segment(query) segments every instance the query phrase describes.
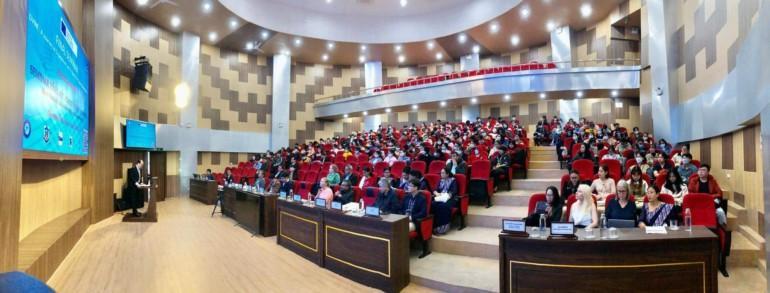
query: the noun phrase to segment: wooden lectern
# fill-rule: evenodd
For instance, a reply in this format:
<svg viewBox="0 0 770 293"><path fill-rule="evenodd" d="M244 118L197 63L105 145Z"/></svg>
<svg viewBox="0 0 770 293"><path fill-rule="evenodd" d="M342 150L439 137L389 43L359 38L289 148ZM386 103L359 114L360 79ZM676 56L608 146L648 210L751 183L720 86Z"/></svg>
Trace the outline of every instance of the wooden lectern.
<svg viewBox="0 0 770 293"><path fill-rule="evenodd" d="M152 195L152 190L158 188L157 184L153 183L158 177L152 177L149 184L141 187L143 189L147 190L147 203L148 203L146 211L139 216L135 217L130 214L125 214L122 221L125 222L157 222L156 197Z"/></svg>

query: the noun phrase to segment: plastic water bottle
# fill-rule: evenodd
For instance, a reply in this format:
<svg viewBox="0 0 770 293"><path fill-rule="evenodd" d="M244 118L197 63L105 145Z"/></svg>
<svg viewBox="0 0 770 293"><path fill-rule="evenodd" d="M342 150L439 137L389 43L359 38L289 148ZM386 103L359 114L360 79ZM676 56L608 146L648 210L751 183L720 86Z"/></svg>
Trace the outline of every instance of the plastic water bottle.
<svg viewBox="0 0 770 293"><path fill-rule="evenodd" d="M540 234L542 236L546 235L545 234L546 224L546 215L544 214L540 214L539 224Z"/></svg>
<svg viewBox="0 0 770 293"><path fill-rule="evenodd" d="M686 231L691 232L692 230L692 219L691 212L689 208L688 207L685 211L684 219L686 228Z"/></svg>
<svg viewBox="0 0 770 293"><path fill-rule="evenodd" d="M600 237L601 239L605 239L607 238L606 231L605 231L608 227L608 222L604 213L603 215L602 213L600 225L601 223L600 230Z"/></svg>

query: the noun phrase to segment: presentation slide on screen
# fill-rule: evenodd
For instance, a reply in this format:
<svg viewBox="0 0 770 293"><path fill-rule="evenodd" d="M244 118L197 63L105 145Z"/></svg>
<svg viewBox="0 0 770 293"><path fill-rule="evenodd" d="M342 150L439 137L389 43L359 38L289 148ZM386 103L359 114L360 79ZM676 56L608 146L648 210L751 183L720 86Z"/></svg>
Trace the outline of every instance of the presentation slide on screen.
<svg viewBox="0 0 770 293"><path fill-rule="evenodd" d="M126 147L129 148L155 149L156 139L155 124L133 120L126 120Z"/></svg>
<svg viewBox="0 0 770 293"><path fill-rule="evenodd" d="M28 2L28 21L26 55L26 77L24 105L23 148L28 150L78 156L88 156L89 116L89 61L64 12L56 0L36 0Z"/></svg>

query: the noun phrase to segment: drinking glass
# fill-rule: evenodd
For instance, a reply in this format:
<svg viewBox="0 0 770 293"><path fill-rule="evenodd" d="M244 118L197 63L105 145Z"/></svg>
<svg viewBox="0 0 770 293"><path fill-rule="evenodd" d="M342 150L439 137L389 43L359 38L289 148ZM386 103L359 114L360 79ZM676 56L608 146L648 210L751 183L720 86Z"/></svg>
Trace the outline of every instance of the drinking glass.
<svg viewBox="0 0 770 293"><path fill-rule="evenodd" d="M675 219L674 219L670 221L670 223L669 230L674 231L675 231L679 230L678 223L679 222Z"/></svg>
<svg viewBox="0 0 770 293"><path fill-rule="evenodd" d="M610 229L609 227L609 238L612 239L617 239L618 237L618 232L616 228L615 227L611 227Z"/></svg>
<svg viewBox="0 0 770 293"><path fill-rule="evenodd" d="M595 238L594 232L592 228L588 227L587 226L584 230L585 234L584 234L586 239L591 239Z"/></svg>
<svg viewBox="0 0 770 293"><path fill-rule="evenodd" d="M534 238L539 238L540 236L540 231L539 227L532 227L530 230L530 236Z"/></svg>

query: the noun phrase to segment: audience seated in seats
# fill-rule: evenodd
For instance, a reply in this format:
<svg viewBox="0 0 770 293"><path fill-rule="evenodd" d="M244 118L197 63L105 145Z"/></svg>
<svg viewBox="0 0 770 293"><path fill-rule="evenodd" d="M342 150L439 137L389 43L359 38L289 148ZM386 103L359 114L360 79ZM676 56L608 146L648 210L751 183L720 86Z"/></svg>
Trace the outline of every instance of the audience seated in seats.
<svg viewBox="0 0 770 293"><path fill-rule="evenodd" d="M383 162L382 153L381 151L375 151L371 159L370 158L370 162L373 166L374 165L379 162Z"/></svg>
<svg viewBox="0 0 770 293"><path fill-rule="evenodd" d="M280 166L281 168L284 164L284 160L282 156L269 152L268 154L272 161L272 165L270 169L271 173L277 173L279 169Z"/></svg>
<svg viewBox="0 0 770 293"><path fill-rule="evenodd" d="M630 201L630 196L628 183L624 181L620 181L618 184L615 198L606 202L605 215L606 219L634 220L635 224L637 220L636 213L636 206L634 202Z"/></svg>
<svg viewBox="0 0 770 293"><path fill-rule="evenodd" d="M287 196L292 196L293 194L293 190L294 182L287 177L281 177L280 179L281 185L279 193L283 192L287 194Z"/></svg>
<svg viewBox="0 0 770 293"><path fill-rule="evenodd" d="M257 177L254 182L254 185L257 189L259 191L265 190L266 184L265 174L264 171L260 170L258 171L257 172Z"/></svg>
<svg viewBox="0 0 770 293"><path fill-rule="evenodd" d="M658 188L653 185L648 187L646 192L647 202L643 204L638 226L641 228L645 228L647 226L663 226L668 223L671 218L676 215L672 212L674 206L663 202L658 199L660 192Z"/></svg>
<svg viewBox="0 0 770 293"><path fill-rule="evenodd" d="M637 151L635 155L635 158L637 162L637 165L640 169L643 174L648 174L648 172L654 161L652 154L645 154L641 151Z"/></svg>
<svg viewBox="0 0 770 293"><path fill-rule="evenodd" d="M675 166L671 166L668 160L668 156L664 153L658 152L655 156L655 160L651 168L648 169L647 173L650 178L657 178L662 170L671 170Z"/></svg>
<svg viewBox="0 0 770 293"><path fill-rule="evenodd" d="M689 180L688 191L692 193L701 193L713 195L716 208L717 217L719 224L726 224L726 215L723 206L722 208L723 194L722 189L713 177L709 174L711 165L703 163L697 172L697 176L693 176Z"/></svg>
<svg viewBox="0 0 770 293"><path fill-rule="evenodd" d="M692 154L686 153L681 156L681 158L677 168L675 168L678 172L681 177L686 180L690 178L692 175L697 173L698 169L692 162ZM683 147L683 151L687 148Z"/></svg>
<svg viewBox="0 0 770 293"><path fill-rule="evenodd" d="M610 146L607 150L609 151L599 160L606 160L604 159L615 160L621 162L621 165L625 163L623 159L620 154L616 152L616 147L614 146Z"/></svg>
<svg viewBox="0 0 770 293"><path fill-rule="evenodd" d="M335 193L334 197L334 201L339 202L343 205L355 201L355 196L354 191L349 180L343 180L340 184L340 189Z"/></svg>
<svg viewBox="0 0 770 293"><path fill-rule="evenodd" d="M540 216L545 214L546 222L546 226L550 227L552 222L560 222L562 217L563 205L563 201L559 194L558 189L554 186L550 186L546 189L545 196L545 201L539 201L535 204L535 208L531 215L526 218L526 222L527 226L539 226Z"/></svg>
<svg viewBox="0 0 770 293"><path fill-rule="evenodd" d="M446 169L447 167L450 171L452 175L461 174L466 174L467 166L467 164L463 161L462 156L460 153L456 152L452 152L451 157L446 163Z"/></svg>
<svg viewBox="0 0 770 293"><path fill-rule="evenodd" d="M414 178L409 184L404 197L401 202L399 213L408 216L410 220L409 229L410 232L416 230L416 221L427 216L427 209L426 200L422 194L420 194L421 190L419 188L420 182Z"/></svg>
<svg viewBox="0 0 770 293"><path fill-rule="evenodd" d="M268 193L276 194L280 193L281 185L282 187L280 180L276 179L270 181L269 187L267 190Z"/></svg>
<svg viewBox="0 0 770 293"><path fill-rule="evenodd" d="M578 172L574 170L573 171L569 173L569 180L562 187L561 195L564 197L563 200L567 200L565 199L570 196L568 195L576 194L579 186L581 185L579 172Z"/></svg>
<svg viewBox="0 0 770 293"><path fill-rule="evenodd" d="M664 139L660 139L658 143L657 149L661 152L668 155L669 154L670 154L672 150L672 146Z"/></svg>
<svg viewBox="0 0 770 293"><path fill-rule="evenodd" d="M593 228L598 227L598 219L597 208L593 200L590 186L582 184L578 188L578 190L575 195L576 199L570 208L569 218L568 221L572 222L579 228L589 227Z"/></svg>
<svg viewBox="0 0 770 293"><path fill-rule="evenodd" d="M449 230L451 222L451 214L452 208L456 207L458 195L458 184L447 168L443 168L440 172L441 179L438 185L437 190L433 191L433 198L431 210L434 215L434 234L439 235L445 235Z"/></svg>
<svg viewBox="0 0 770 293"><path fill-rule="evenodd" d="M380 180L378 183L380 189L374 204L374 206L379 208L382 213L396 213L400 211L400 205L395 190L392 189L387 181L388 180Z"/></svg>
<svg viewBox="0 0 770 293"><path fill-rule="evenodd" d="M368 187L377 187L377 178L372 174L372 170L367 168L363 170L364 175L361 177L359 181L358 186L361 190L363 190Z"/></svg>
<svg viewBox="0 0 770 293"><path fill-rule="evenodd" d="M581 159L586 159L590 160L595 161L595 159L589 148L586 143L581 143L579 147L579 150L577 154L573 157L571 162L575 161ZM571 169L571 163L567 167Z"/></svg>
<svg viewBox="0 0 770 293"><path fill-rule="evenodd" d="M229 185L233 183L234 183L234 177L232 176L232 172L230 168L226 168L224 173L223 180L224 185Z"/></svg>
<svg viewBox="0 0 770 293"><path fill-rule="evenodd" d="M422 173L416 170L412 170L411 173L411 180L417 180L419 190L423 190L426 191L431 192L430 184L429 183L422 175Z"/></svg>
<svg viewBox="0 0 770 293"><path fill-rule="evenodd" d="M395 153L395 150L392 149L387 152L387 156L385 157L384 162L388 163L388 166L392 166L394 162L398 161L398 159Z"/></svg>
<svg viewBox="0 0 770 293"><path fill-rule="evenodd" d="M358 177L353 171L353 166L350 164L346 164L344 170L345 173L341 175L341 180L343 181L347 180L353 184L357 184L359 182Z"/></svg>
<svg viewBox="0 0 770 293"><path fill-rule="evenodd" d="M684 196L688 194L688 189L687 185L683 182L682 178L676 168L672 170L672 171L668 173L666 182L664 184L661 189L661 193L669 194L673 196L677 204L681 205L683 200Z"/></svg>
<svg viewBox="0 0 770 293"><path fill-rule="evenodd" d="M392 188L397 189L398 187L398 182L396 179L392 177L391 169L388 167L389 168L385 168L383 172L383 176L378 180L384 180L388 181L388 182L391 187Z"/></svg>
<svg viewBox="0 0 770 293"><path fill-rule="evenodd" d="M407 166L408 166L411 160L411 158L407 156L405 152L402 150L399 151L398 160L401 161L405 162Z"/></svg>
<svg viewBox="0 0 770 293"><path fill-rule="evenodd" d="M402 176L398 182L397 189L406 190L408 189L408 185L412 178L411 175L411 168L407 166L407 167L404 168L402 172Z"/></svg>
<svg viewBox="0 0 770 293"><path fill-rule="evenodd" d="M278 165L275 169L271 176L271 179L279 179L279 178L287 175L288 173L288 172L284 167L283 165Z"/></svg>
<svg viewBox="0 0 770 293"><path fill-rule="evenodd" d="M630 178L626 182L628 187L629 197L634 195L636 202L640 203L642 202L647 190L648 184L643 178L642 171L639 166L632 166L630 172Z"/></svg>
<svg viewBox="0 0 770 293"><path fill-rule="evenodd" d="M326 177L328 185L330 186L337 186L340 182L341 180L337 165L332 165L330 166L329 167L329 172Z"/></svg>
<svg viewBox="0 0 770 293"><path fill-rule="evenodd" d="M676 166L680 166L685 154L690 154L690 160L692 160L692 156L689 151L689 145L685 144L681 148L679 153L677 153L671 158L674 162Z"/></svg>
<svg viewBox="0 0 770 293"><path fill-rule="evenodd" d="M614 194L616 191L615 187L616 185L615 180L609 177L609 169L607 165L600 165L598 173L598 178L593 181L591 185L591 189L598 195L600 200L604 201L609 194Z"/></svg>
<svg viewBox="0 0 770 293"><path fill-rule="evenodd" d="M490 175L493 179L494 187L496 191L499 185L499 184L503 182L502 180L509 180L512 178L508 178L508 170L511 165L511 161L509 156L505 152L505 147L500 145L495 145L493 153L490 153L490 161L492 168ZM501 175L503 175L505 179L500 179Z"/></svg>
<svg viewBox="0 0 770 293"><path fill-rule="evenodd" d="M310 199L314 200L318 198L324 199L326 203L326 207L328 208L330 207L334 197L333 191L330 187L328 183L327 178L322 178L319 183L320 185L319 189L317 194Z"/></svg>
<svg viewBox="0 0 770 293"><path fill-rule="evenodd" d="M207 169L206 172L203 177L204 178L207 180L214 180L215 178L213 174L211 169Z"/></svg>

